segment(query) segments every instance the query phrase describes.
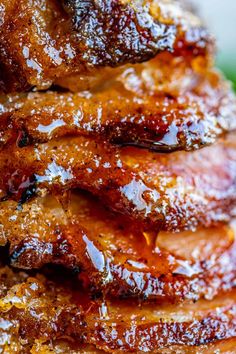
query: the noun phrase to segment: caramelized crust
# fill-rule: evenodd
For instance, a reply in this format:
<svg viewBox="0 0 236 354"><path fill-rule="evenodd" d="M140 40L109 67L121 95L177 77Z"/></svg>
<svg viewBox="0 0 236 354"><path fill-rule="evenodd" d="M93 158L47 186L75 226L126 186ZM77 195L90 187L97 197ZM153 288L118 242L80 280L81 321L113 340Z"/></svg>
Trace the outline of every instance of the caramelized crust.
<svg viewBox="0 0 236 354"><path fill-rule="evenodd" d="M97 349L91 345L86 345L69 341L63 340L57 340L46 343L38 341L30 348L30 354L60 354L64 353L77 354L105 354L106 352L102 350ZM166 349L156 349L154 353L159 354L207 354L211 353L234 354L234 351L236 343L236 339L227 339L229 340L217 341L216 343L200 346L173 346L169 347ZM28 354L29 352L26 347L21 344L19 338L14 338L14 342L10 346L6 345L3 349L12 350L16 352L21 350L21 354ZM139 354L144 353L141 351L135 352Z"/></svg>
<svg viewBox="0 0 236 354"><path fill-rule="evenodd" d="M78 187L89 191L95 195L100 197L103 203L112 209L128 216L156 232L160 230L171 230L175 232L185 229L194 229L198 226L209 226L228 220L235 215L236 189L236 153L235 138L233 134L216 144L201 150L190 153L182 152L177 152L170 154L160 154L134 148L117 149L105 143L97 143L93 140L81 137L71 137L58 140L53 140L44 144L20 148L11 145L0 152L0 182L2 200L13 198L22 204L32 197L35 193L40 194L50 191L57 193Z"/></svg>
<svg viewBox="0 0 236 354"><path fill-rule="evenodd" d="M66 353L73 354L104 354L106 353L102 350L96 349L96 347L92 345L89 345L81 343L77 343L73 341L63 340L58 340L54 341L51 341L47 343L46 343L39 341L33 345L31 349L30 354L62 354Z"/></svg>
<svg viewBox="0 0 236 354"><path fill-rule="evenodd" d="M213 67L214 42L186 0L0 0L0 280L0 352L30 354L68 353L73 354L132 353L175 354L234 353L236 345L236 188L236 100L229 85Z"/></svg>
<svg viewBox="0 0 236 354"><path fill-rule="evenodd" d="M212 39L202 26L200 20L184 6L184 2L173 1L139 1L135 2L116 0L89 1L47 0L40 1L36 0L1 0L0 7L2 16L0 26L0 57L1 67L0 88L6 91L24 90L34 86L40 89L45 89L58 79L76 74L83 74L92 71L95 76L94 68L120 65L129 62L133 63L147 60L155 56L159 51L168 50L184 56L206 55L212 51Z"/></svg>
<svg viewBox="0 0 236 354"><path fill-rule="evenodd" d="M222 226L217 228L203 229L193 232L183 232L178 235L164 232L159 234L142 232L123 217L115 215L107 211L95 200L88 196L74 192L69 196L61 198L49 196L26 203L21 209L17 208L17 203L9 201L2 203L0 211L1 236L0 245L9 244L11 264L19 268L31 269L40 268L49 263L59 264L75 271L79 271L79 277L83 282L85 288L90 288L93 292L113 295L115 297L126 296L139 297L143 299L168 300L176 303L187 299L195 301L204 296L209 299L214 297L219 291L229 289L235 284L236 272L236 252L235 234L233 226Z"/></svg>
<svg viewBox="0 0 236 354"><path fill-rule="evenodd" d="M212 353L227 354L234 354L235 347L236 343L236 339L227 339L229 340L217 341L216 343L195 347L191 346L172 346L165 349L156 349L155 352L157 354L206 354ZM31 354L50 354L54 353L55 354L64 353L69 350L70 354L105 354L105 352L100 350L96 349L92 346L71 344L71 342L57 341L52 343L46 344L37 343L31 350ZM139 351L138 354L144 353Z"/></svg>
<svg viewBox="0 0 236 354"><path fill-rule="evenodd" d="M140 305L130 300L112 302L108 300L91 300L88 296L77 289L67 280L63 286L59 279L53 280L45 279L42 275L30 276L24 273L14 273L7 267L1 269L1 298L0 302L1 322L1 330L4 341L0 344L7 349L8 345L21 344L28 352L32 346L53 340L64 338L70 341L90 343L103 350L110 353L127 352L147 352L158 353L161 348L177 345L196 345L205 344L219 340L230 339L236 336L235 327L236 318L235 307L236 296L234 291L226 293L211 301L202 300L194 304L183 304L177 308L172 305L161 304L157 306L153 304ZM226 341L225 345L230 345L230 341Z"/></svg>
<svg viewBox="0 0 236 354"><path fill-rule="evenodd" d="M72 93L48 92L5 96L1 97L0 113L1 123L1 145L8 144L17 140L19 145L25 145L35 142L45 142L51 139L73 134L91 137L99 137L112 143L136 145L161 151L186 150L193 150L213 143L220 136L236 128L236 102L235 97L228 85L217 72L204 68L205 64L198 58L189 66L183 58L175 58L171 55L165 53L149 63L128 66L112 78L110 71L104 71L102 77L103 83L89 92ZM77 80L67 83L72 89Z"/></svg>
<svg viewBox="0 0 236 354"><path fill-rule="evenodd" d="M162 50L173 50L174 43L176 36L176 28L175 24L168 23L161 18L160 7L157 6L154 1L145 2L145 1L136 2L116 0L103 0L99 2L95 0L80 1L72 0L62 0L64 7L72 20L71 35L72 41L81 47L81 58L87 65L100 66L110 66L114 67L121 64L129 62L133 63L148 60Z"/></svg>
<svg viewBox="0 0 236 354"><path fill-rule="evenodd" d="M167 347L174 344L191 345L197 345L211 342L220 339L235 337L235 294L230 294L225 294L211 302L202 300L197 303L176 308L169 305L160 305L155 308L151 305L137 307L128 300L127 306L124 301L121 303L117 302L103 304L102 312L102 316L97 317L91 314L96 335L91 335L89 342L109 352L122 352L129 351L134 352L138 351L143 352L158 352L158 348Z"/></svg>

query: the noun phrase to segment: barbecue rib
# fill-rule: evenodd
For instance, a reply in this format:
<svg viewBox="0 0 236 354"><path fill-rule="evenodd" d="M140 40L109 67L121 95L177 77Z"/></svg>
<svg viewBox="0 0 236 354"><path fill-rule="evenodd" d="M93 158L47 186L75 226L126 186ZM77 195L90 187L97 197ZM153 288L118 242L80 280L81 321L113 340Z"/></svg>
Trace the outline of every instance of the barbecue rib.
<svg viewBox="0 0 236 354"><path fill-rule="evenodd" d="M156 233L160 229L172 231L177 231L185 229L194 229L199 225L208 226L229 220L235 213L234 205L236 200L236 150L235 135L231 134L226 139L206 148L192 153L180 152L169 154L159 154L131 147L120 149L83 137L68 137L63 139L53 140L48 143L20 148L14 145L9 145L0 152L0 185L2 201L12 197L21 204L32 197L35 193L40 194L51 191L57 193L74 188L81 188L89 191L102 199L103 203L139 222L146 228L152 227Z"/></svg>
<svg viewBox="0 0 236 354"><path fill-rule="evenodd" d="M44 142L54 138L73 134L91 137L101 137L111 142L121 144L131 144L150 148L161 151L186 150L193 150L212 143L220 136L236 128L236 100L228 85L217 72L202 68L200 63L191 64L195 67L188 66L183 58L174 58L171 54L163 53L159 58L147 63L134 66L126 66L122 73L114 77L107 78L104 87L89 92L71 93L45 92L5 96L0 99L1 127L1 144L3 145L18 139L20 144L24 145L35 142ZM22 140L17 136L23 136Z"/></svg>
<svg viewBox="0 0 236 354"><path fill-rule="evenodd" d="M129 62L133 63L145 61L153 57L159 52L165 50L174 51L183 55L205 55L212 50L212 39L202 25L198 18L186 9L182 2L172 0L167 5L165 0L159 1L145 1L135 2L116 0L100 0L79 1L45 0L41 1L33 0L1 0L0 5L2 16L0 27L0 59L1 67L0 86L4 90L21 90L36 86L40 88L47 88L58 79L75 74L81 74L93 71L97 68L107 66L116 66Z"/></svg>
<svg viewBox="0 0 236 354"><path fill-rule="evenodd" d="M236 345L236 99L229 84L214 67L214 40L186 0L0 0L0 352L29 354L62 353L79 354L130 353L177 354L234 353Z"/></svg>
<svg viewBox="0 0 236 354"><path fill-rule="evenodd" d="M159 353L161 348L179 345L188 353L188 346L199 345L217 340L223 340L236 336L235 290L220 296L211 301L201 300L194 304L183 304L176 309L175 305L163 304L156 305L152 304L139 305L132 300L114 301L98 299L94 300L73 285L73 280L57 277L53 280L52 275L48 275L46 280L43 275L29 276L23 272L13 273L8 267L2 267L0 272L1 284L1 298L0 302L1 324L1 330L5 339L5 346L12 345L23 347L28 353L32 346L36 347L46 342L63 338L76 343L95 344L97 348L101 348L106 351L120 353L128 351L135 352L146 352ZM226 346L236 342L232 339L222 344Z"/></svg>
<svg viewBox="0 0 236 354"><path fill-rule="evenodd" d="M97 201L88 196L74 191L69 197L70 202L65 205L55 197L49 196L29 202L19 210L16 203L10 201L3 203L0 212L0 222L2 226L0 245L10 244L10 257L12 265L25 269L40 268L47 264L53 263L62 265L70 269L79 271L79 277L83 282L85 287L89 286L98 292L109 293L116 297L123 296L137 296L147 299L165 299L178 302L186 299L195 300L202 296L212 298L221 290L229 289L235 284L236 266L235 250L236 246L233 226L204 229L193 232L184 232L177 235L163 232L158 235L150 233L142 233L122 217L118 217L101 207Z"/></svg>

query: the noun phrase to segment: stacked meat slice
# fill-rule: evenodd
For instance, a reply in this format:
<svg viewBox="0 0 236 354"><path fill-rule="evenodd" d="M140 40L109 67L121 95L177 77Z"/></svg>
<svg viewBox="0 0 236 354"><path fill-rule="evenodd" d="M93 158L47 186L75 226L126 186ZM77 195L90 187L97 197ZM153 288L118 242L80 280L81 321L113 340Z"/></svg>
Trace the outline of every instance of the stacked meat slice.
<svg viewBox="0 0 236 354"><path fill-rule="evenodd" d="M110 353L235 353L236 344L236 183L236 100L229 84L214 67L214 41L188 3L176 0L129 1L125 0L0 0L0 244L2 251L0 273L0 348L3 353Z"/></svg>

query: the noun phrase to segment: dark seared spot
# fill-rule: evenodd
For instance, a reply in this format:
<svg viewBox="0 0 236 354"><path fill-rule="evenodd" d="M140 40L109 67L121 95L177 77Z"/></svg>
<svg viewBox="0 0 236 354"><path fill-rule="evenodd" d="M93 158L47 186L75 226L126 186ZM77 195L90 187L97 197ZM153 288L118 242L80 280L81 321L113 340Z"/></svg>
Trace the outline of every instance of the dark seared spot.
<svg viewBox="0 0 236 354"><path fill-rule="evenodd" d="M115 66L129 62L133 63L146 61L155 56L159 51L166 50L172 51L176 36L176 27L173 25L168 25L162 24L155 20L149 13L148 8L137 3L129 4L123 4L122 1L108 0L97 1L93 0L64 0L65 10L72 16L75 33L75 39L82 53L85 62L95 65L103 66L104 65Z"/></svg>
<svg viewBox="0 0 236 354"><path fill-rule="evenodd" d="M17 146L20 148L24 147L30 144L31 143L30 138L28 134L25 130L21 130L18 135L17 142Z"/></svg>
<svg viewBox="0 0 236 354"><path fill-rule="evenodd" d="M24 187L24 189L21 195L19 202L19 206L23 205L25 203L35 196L37 187L36 186L36 180L34 175L28 179L28 181ZM21 187L21 185L19 188L20 191Z"/></svg>

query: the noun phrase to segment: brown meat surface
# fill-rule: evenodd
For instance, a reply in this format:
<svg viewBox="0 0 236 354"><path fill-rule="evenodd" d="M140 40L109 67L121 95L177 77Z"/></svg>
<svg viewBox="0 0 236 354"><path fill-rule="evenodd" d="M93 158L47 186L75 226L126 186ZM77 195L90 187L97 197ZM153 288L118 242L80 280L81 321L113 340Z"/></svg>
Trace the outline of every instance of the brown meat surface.
<svg viewBox="0 0 236 354"><path fill-rule="evenodd" d="M214 55L214 41L188 2L184 0L0 0L0 353L44 354L55 353L85 354L120 353L187 354L234 353L236 345L236 174L236 100L228 83L213 67Z"/></svg>
<svg viewBox="0 0 236 354"><path fill-rule="evenodd" d="M48 196L26 203L19 209L16 202L8 201L1 203L0 214L1 233L0 246L10 244L10 256L11 264L21 269L40 269L46 264L59 264L79 273L79 278L83 283L85 288L90 288L93 293L106 293L116 297L125 296L138 297L142 299L168 300L172 302L181 302L185 300L198 300L201 296L210 299L217 295L222 289L226 290L235 285L236 271L236 246L234 225L207 229L200 229L195 232L184 232L177 234L162 232L158 235L154 233L144 233L124 218L109 212L90 196L73 191L69 196L61 198Z"/></svg>
<svg viewBox="0 0 236 354"><path fill-rule="evenodd" d="M236 154L235 135L233 134L216 144L194 152L176 152L169 154L161 154L131 147L119 149L104 143L81 137L68 137L33 146L20 147L13 145L6 146L0 153L0 176L1 200L14 199L22 204L37 194L44 194L48 192L59 193L74 188L79 188L87 190L100 198L105 205L129 217L145 227L154 231L167 230L175 232L186 229L193 230L200 226L208 227L223 222L228 222L235 214L236 190Z"/></svg>
<svg viewBox="0 0 236 354"><path fill-rule="evenodd" d="M236 343L236 339L232 338L227 340L217 341L211 344L200 346L176 346L172 346L165 349L158 349L154 352L157 354L177 354L175 353L184 354L207 354L211 353L228 354L234 354ZM105 352L94 348L93 346L81 345L83 344L77 345L70 342L61 341L57 341L52 343L46 344L37 343L34 347L31 354L53 354L60 354L69 351L70 354L104 354ZM138 353L139 354L143 353L140 350Z"/></svg>
<svg viewBox="0 0 236 354"><path fill-rule="evenodd" d="M162 50L173 51L181 55L206 55L212 49L212 39L202 25L200 20L187 9L183 2L175 1L139 1L135 2L116 0L89 1L35 0L0 0L1 19L0 26L0 59L1 65L0 88L5 91L25 90L35 86L41 89L47 88L58 79L62 79L75 74L91 73L96 76L96 68L107 66L116 66L129 62L133 63L145 61L153 57Z"/></svg>
<svg viewBox="0 0 236 354"><path fill-rule="evenodd" d="M184 58L175 58L170 54L165 53L150 62L133 66L127 66L114 77L108 72L102 75L103 84L89 91L73 93L64 92L47 92L2 96L0 100L1 136L1 146L17 141L19 145L25 145L35 142L43 142L68 135L81 135L89 137L98 137L113 143L137 145L159 151L188 150L194 150L213 143L221 136L236 129L236 100L228 84L218 73L211 69L206 69L198 57L189 67Z"/></svg>
<svg viewBox="0 0 236 354"><path fill-rule="evenodd" d="M98 348L110 353L135 352L146 352L159 353L161 348L183 345L196 346L214 342L217 347L217 340L230 339L225 342L219 342L220 346L232 346L234 342L236 317L235 308L236 295L234 291L223 294L211 301L203 300L190 304L183 304L177 308L173 305L161 304L138 304L130 300L114 301L99 299L91 299L74 286L74 282L68 278L62 282L58 276L47 275L47 279L42 275L30 275L22 272L16 273L7 267L1 267L0 280L1 297L0 304L2 341L0 346L5 349L23 347L27 354L32 347L35 349L45 343L64 339L78 343L93 344Z"/></svg>

